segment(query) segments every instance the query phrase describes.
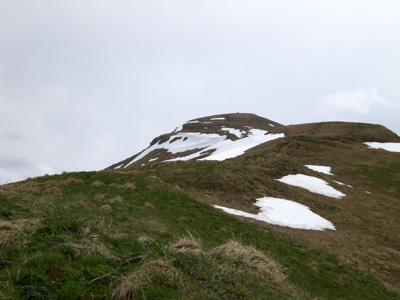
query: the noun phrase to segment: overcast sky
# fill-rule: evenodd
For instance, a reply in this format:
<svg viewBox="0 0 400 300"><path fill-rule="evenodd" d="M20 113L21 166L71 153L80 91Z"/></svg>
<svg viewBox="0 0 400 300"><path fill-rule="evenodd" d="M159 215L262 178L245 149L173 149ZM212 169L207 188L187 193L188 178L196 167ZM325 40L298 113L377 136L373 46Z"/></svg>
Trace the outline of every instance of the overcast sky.
<svg viewBox="0 0 400 300"><path fill-rule="evenodd" d="M382 124L400 134L400 0L318 0L314 1L264 0L140 0L122 1L82 0L78 1L0 0L0 184L45 174L81 170L99 170L145 149L154 137L172 130L189 119L221 113L242 112L254 113L284 124L293 124L335 120Z"/></svg>

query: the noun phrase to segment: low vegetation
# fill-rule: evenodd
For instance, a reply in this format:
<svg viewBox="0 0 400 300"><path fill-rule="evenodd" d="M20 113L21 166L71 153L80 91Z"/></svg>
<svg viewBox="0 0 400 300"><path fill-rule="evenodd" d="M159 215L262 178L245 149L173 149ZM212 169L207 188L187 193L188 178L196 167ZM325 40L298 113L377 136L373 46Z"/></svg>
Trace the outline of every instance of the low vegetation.
<svg viewBox="0 0 400 300"><path fill-rule="evenodd" d="M399 299L399 207L400 179L398 171L398 157L390 153L371 151L361 142L383 132L381 128L365 128L357 124L348 126L345 133L334 124L329 128L324 124L291 129L287 138L262 145L235 159L223 162L212 161L164 163L133 170L71 173L30 179L22 182L0 186L0 299ZM230 215L215 209L208 204L220 204L255 213L254 199L265 195L295 200L306 205L335 224L337 231L313 231L290 229ZM294 187L287 186L275 180L282 175L301 173L319 177L334 185L334 179L353 186L340 187L348 195L344 199L334 200ZM334 176L313 173L304 164L331 165ZM386 131L385 137L394 141L396 137Z"/></svg>
<svg viewBox="0 0 400 300"><path fill-rule="evenodd" d="M0 258L0 298L5 299L155 299L313 299L317 297L321 299L395 299L398 295L389 291L376 279L359 271L350 264L344 264L337 255L296 243L290 242L266 231L259 230L193 199L183 192L174 191L166 184L143 175L135 175L106 172L90 172L69 174L38 178L29 181L3 186L0 196ZM127 182L135 182L136 189L116 189L112 183L123 187ZM50 185L61 190L61 194L50 194L46 192ZM37 191L25 191L30 182L36 182ZM85 184L64 184L71 177ZM105 184L97 187L93 183L98 181ZM153 187L150 192L147 186L151 183ZM120 198L124 201L109 201ZM152 209L147 208L151 202Z"/></svg>

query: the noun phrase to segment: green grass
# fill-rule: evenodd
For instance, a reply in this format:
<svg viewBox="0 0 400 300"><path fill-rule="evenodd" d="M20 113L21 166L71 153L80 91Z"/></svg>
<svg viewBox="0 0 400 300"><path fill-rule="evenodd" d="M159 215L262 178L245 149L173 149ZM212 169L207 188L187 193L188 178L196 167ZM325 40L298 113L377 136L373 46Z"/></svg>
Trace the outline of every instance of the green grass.
<svg viewBox="0 0 400 300"><path fill-rule="evenodd" d="M184 193L175 191L165 184L156 180L149 175L133 175L108 172L82 172L38 178L30 181L7 186L8 192L0 194L0 212L1 220L19 224L17 229L2 229L0 233L8 242L0 242L0 299L78 299L110 299L113 292L126 278L134 278L132 292L139 299L311 299L318 297L329 299L395 299L399 296L387 290L375 279L356 270L353 266L341 264L335 255L297 243L291 243L269 232L261 231L211 207L196 201ZM240 262L211 254L210 250L233 238L245 245L252 245L280 263L288 276L284 285L278 284L255 269ZM198 256L171 252L168 246L191 233L202 243L205 254ZM231 167L205 162L198 165L199 180L211 172L224 173ZM149 263L160 259L166 261L170 269L158 272L149 270ZM128 191L107 185L114 183L122 185L128 182L134 182L138 190ZM74 186L62 184L70 176L85 181L85 186ZM155 240L151 247L142 246L137 239L143 235ZM49 195L44 192L49 185L60 188L62 195ZM39 220L36 225L22 225L17 220ZM104 187L96 188L90 185L96 180L105 183ZM109 200L118 196L123 199L123 203L110 203ZM105 199L96 200L97 194L105 194ZM29 186L35 186L37 191L30 191ZM154 208L146 208L146 203L150 203Z"/></svg>

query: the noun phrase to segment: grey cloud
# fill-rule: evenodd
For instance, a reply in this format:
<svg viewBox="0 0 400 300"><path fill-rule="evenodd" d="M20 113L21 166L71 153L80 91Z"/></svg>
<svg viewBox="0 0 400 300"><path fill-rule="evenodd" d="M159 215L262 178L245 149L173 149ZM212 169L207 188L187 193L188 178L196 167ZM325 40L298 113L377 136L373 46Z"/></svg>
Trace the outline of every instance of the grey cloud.
<svg viewBox="0 0 400 300"><path fill-rule="evenodd" d="M28 179L26 178L31 177L48 174L54 174L55 170L50 166L46 164L32 162L24 158L2 157L0 155L0 185L23 180Z"/></svg>
<svg viewBox="0 0 400 300"><path fill-rule="evenodd" d="M9 142L17 141L21 139L21 136L12 132L7 131L9 130L5 130L2 132L0 132L0 140L11 141Z"/></svg>

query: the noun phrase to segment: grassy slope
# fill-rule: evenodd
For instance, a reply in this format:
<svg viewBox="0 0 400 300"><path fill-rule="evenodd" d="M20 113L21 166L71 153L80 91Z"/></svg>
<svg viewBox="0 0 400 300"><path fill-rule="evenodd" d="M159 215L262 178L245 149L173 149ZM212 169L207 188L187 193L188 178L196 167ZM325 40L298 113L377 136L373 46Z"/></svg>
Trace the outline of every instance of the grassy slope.
<svg viewBox="0 0 400 300"><path fill-rule="evenodd" d="M341 262L336 255L279 238L273 234L259 230L197 201L161 182L155 176L122 174L107 172L69 174L38 178L25 182L3 186L0 192L1 239L0 254L0 297L4 299L17 299L23 295L37 295L38 299L45 299L46 293L55 299L108 299L117 288L126 287L124 295L133 294L138 298L235 299L310 299L317 297L329 299L396 299L396 295L383 287L377 280L358 271L349 264ZM281 264L288 276L284 283L279 283L239 259L231 259L211 253L210 250L233 238L240 240L242 244L254 246ZM200 241L205 254L197 255L175 253L169 249L171 244L190 234ZM82 180L86 185L70 185L65 180L72 177ZM137 240L144 235L155 242L146 247ZM136 184L136 191L125 190L120 187L129 182ZM91 184L96 181L104 183L103 187L95 187ZM120 195L124 202L112 200ZM63 195L54 195L57 188Z"/></svg>
<svg viewBox="0 0 400 300"><path fill-rule="evenodd" d="M108 299L113 296L155 299L322 299L397 299L399 295L388 290L377 277L396 288L398 278L399 212L399 191L398 155L367 149L361 142L385 136L383 141L396 141L397 137L383 128L357 124L334 124L316 124L284 128L287 138L269 143L254 149L242 157L224 162L181 162L151 166L125 174L118 172L75 173L44 177L0 187L0 299L18 299L26 295L36 295L36 299L76 299ZM310 206L312 210L331 220L339 230L321 232L298 230L264 224L230 216L203 203L217 203L253 212L258 210L250 204L263 195L292 199ZM243 245L251 245L281 265L287 277L284 282L278 282L255 265L240 258L232 259L211 251L231 239L239 240ZM332 178L352 185L355 189L343 188L348 196L340 201L318 196L298 188L292 188L276 181L282 175L301 173L321 177L334 185ZM171 247L183 237L191 236L201 245L195 250L204 251L199 255L175 253ZM333 166L334 177L314 173L303 166L307 163ZM67 178L75 178L83 181L85 185L74 185ZM122 188L125 183L134 183L137 189L127 190ZM105 184L100 187L92 186L96 180Z"/></svg>
<svg viewBox="0 0 400 300"><path fill-rule="evenodd" d="M378 277L395 289L400 292L400 172L400 154L370 149L362 143L368 141L399 142L400 138L392 132L381 126L355 123L319 123L282 127L275 132L285 132L286 138L267 143L249 151L243 156L223 162L181 162L175 165L163 164L141 169L150 174L155 174L172 185L177 185L200 201L209 204L218 204L255 213L259 210L252 205L257 197L268 196L279 197L297 201L308 206L315 212L333 222L338 230L322 232L298 230L263 224L247 219L239 218L263 230L271 231L292 241L301 241L312 247L322 248L337 253L342 260L353 264L363 271ZM347 195L344 199L338 200L311 193L305 190L280 183L275 180L289 174L298 173L319 177ZM327 165L333 168L334 177L306 169L305 164ZM338 185L334 180L348 184L354 188Z"/></svg>

